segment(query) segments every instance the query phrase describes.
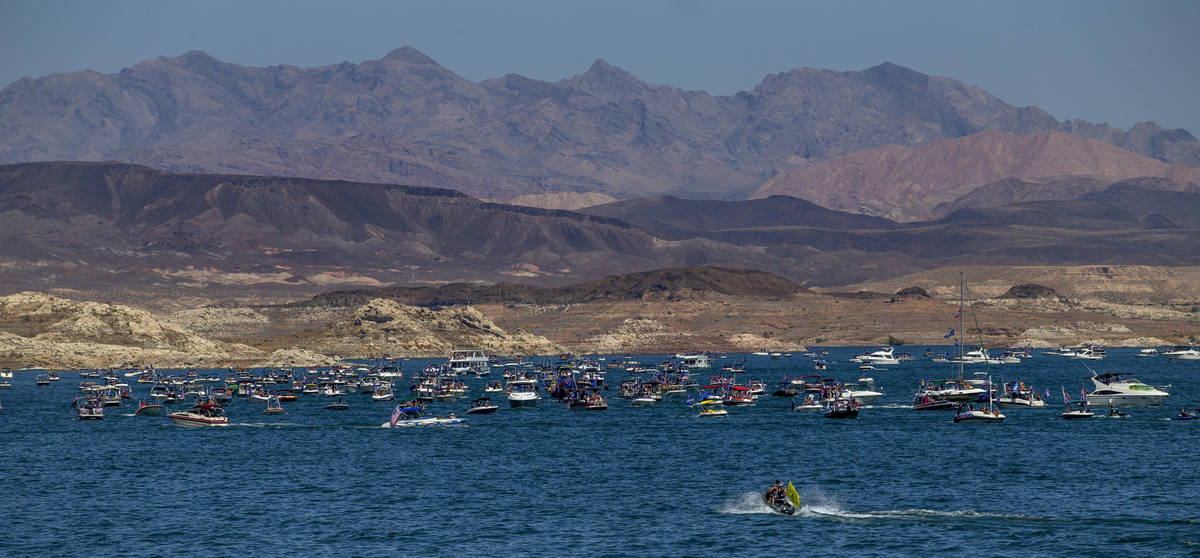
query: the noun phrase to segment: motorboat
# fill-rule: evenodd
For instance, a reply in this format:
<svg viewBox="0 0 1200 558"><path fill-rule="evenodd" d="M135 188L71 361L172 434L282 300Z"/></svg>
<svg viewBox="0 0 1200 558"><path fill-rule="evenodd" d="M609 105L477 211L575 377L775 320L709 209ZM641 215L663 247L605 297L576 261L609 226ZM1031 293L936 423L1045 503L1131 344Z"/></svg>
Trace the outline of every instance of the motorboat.
<svg viewBox="0 0 1200 558"><path fill-rule="evenodd" d="M728 413L721 405L721 400L706 400L700 402L699 417L724 417L728 415Z"/></svg>
<svg viewBox="0 0 1200 558"><path fill-rule="evenodd" d="M348 410L350 405L346 404L340 397L335 402L328 404L324 406L324 410Z"/></svg>
<svg viewBox="0 0 1200 558"><path fill-rule="evenodd" d="M35 384L38 386L48 386L52 383L47 374L40 374L35 377Z"/></svg>
<svg viewBox="0 0 1200 558"><path fill-rule="evenodd" d="M420 405L413 405L409 402L411 406L397 405L394 410L389 421L381 424L382 428L432 427L441 426L465 426L468 419L455 417L452 413L448 418L424 416L424 407Z"/></svg>
<svg viewBox="0 0 1200 558"><path fill-rule="evenodd" d="M858 356L860 364L868 364L873 366L886 365L898 365L899 361L894 354L894 348L890 346L886 346L865 355Z"/></svg>
<svg viewBox="0 0 1200 558"><path fill-rule="evenodd" d="M489 398L485 397L480 397L472 401L471 406L467 411L467 414L490 414L495 413L499 407L491 403Z"/></svg>
<svg viewBox="0 0 1200 558"><path fill-rule="evenodd" d="M1148 406L1157 406L1171 394L1132 378L1132 373L1126 372L1115 372L1095 375L1089 378L1093 383L1095 388L1091 393L1087 393L1085 401L1087 405L1100 407L1107 406L1135 407Z"/></svg>
<svg viewBox="0 0 1200 558"><path fill-rule="evenodd" d="M643 394L636 397L631 401L631 406L653 406L658 403L658 400L651 396L647 394Z"/></svg>
<svg viewBox="0 0 1200 558"><path fill-rule="evenodd" d="M163 405L156 403L147 403L142 400L134 413L135 416L160 416L164 413L164 409Z"/></svg>
<svg viewBox="0 0 1200 558"><path fill-rule="evenodd" d="M995 397L995 405L1003 409L1026 408L1045 407L1045 402L1031 386L1027 386L1022 382L1011 382L1003 385L1004 392Z"/></svg>
<svg viewBox="0 0 1200 558"><path fill-rule="evenodd" d="M915 397L913 405L913 410L942 410L954 408L955 403L926 394L920 394Z"/></svg>
<svg viewBox="0 0 1200 558"><path fill-rule="evenodd" d="M1101 348L1088 346L1081 348L1075 352L1075 354L1072 358L1083 360L1101 360L1106 356L1105 351Z"/></svg>
<svg viewBox="0 0 1200 558"><path fill-rule="evenodd" d="M799 404L796 403L795 399L792 400L791 410L794 412L812 412L823 411L825 407L814 394L808 394L803 402Z"/></svg>
<svg viewBox="0 0 1200 558"><path fill-rule="evenodd" d="M838 419L851 418L857 418L859 414L859 409L860 405L851 398L846 399L836 399L827 403L823 416L826 418Z"/></svg>
<svg viewBox="0 0 1200 558"><path fill-rule="evenodd" d="M949 379L945 380L922 380L917 396L928 395L934 398L952 402L977 401L982 395L988 392L984 389L967 384L965 380Z"/></svg>
<svg viewBox="0 0 1200 558"><path fill-rule="evenodd" d="M1000 422L1006 419L1005 415L993 406L988 405L980 409L976 409L971 405L968 404L959 408L953 420L955 423L964 422Z"/></svg>
<svg viewBox="0 0 1200 558"><path fill-rule="evenodd" d="M1069 402L1067 402L1063 413L1060 414L1061 418L1069 420L1093 418L1094 414L1086 405L1086 404L1080 407L1075 407Z"/></svg>
<svg viewBox="0 0 1200 558"><path fill-rule="evenodd" d="M689 355L676 355L679 360L681 365L685 366L690 369L697 369L710 368L711 364L708 355L704 354L691 354Z"/></svg>
<svg viewBox="0 0 1200 558"><path fill-rule="evenodd" d="M294 390L290 389L284 389L276 392L277 397L280 402L293 402L298 401L299 397Z"/></svg>
<svg viewBox="0 0 1200 558"><path fill-rule="evenodd" d="M1200 349L1193 345L1180 345L1161 353L1163 356L1171 360L1200 360Z"/></svg>
<svg viewBox="0 0 1200 558"><path fill-rule="evenodd" d="M501 382L499 380L489 381L484 389L484 393L496 393L505 392Z"/></svg>
<svg viewBox="0 0 1200 558"><path fill-rule="evenodd" d="M99 398L94 397L78 398L73 402L76 409L76 420L100 420L104 418L104 407Z"/></svg>
<svg viewBox="0 0 1200 558"><path fill-rule="evenodd" d="M1158 351L1154 348L1142 348L1133 356L1143 358L1154 357L1158 356Z"/></svg>
<svg viewBox="0 0 1200 558"><path fill-rule="evenodd" d="M852 398L861 405L870 405L885 394L874 389L874 378L860 377L857 382L845 383L841 392L841 397L846 398Z"/></svg>
<svg viewBox="0 0 1200 558"><path fill-rule="evenodd" d="M227 426L229 422L223 408L212 399L199 400L191 409L174 413L167 415L176 426L193 427Z"/></svg>
<svg viewBox="0 0 1200 558"><path fill-rule="evenodd" d="M390 382L386 383L381 382L376 384L372 393L372 401L394 401L395 397L393 387Z"/></svg>
<svg viewBox="0 0 1200 558"><path fill-rule="evenodd" d="M508 381L507 396L511 408L523 408L536 407L541 398L538 389L538 383L536 379L522 378L519 379L515 378Z"/></svg>
<svg viewBox="0 0 1200 558"><path fill-rule="evenodd" d="M286 413L286 411L281 404L281 398L278 396L274 396L267 400L267 406L262 413L269 415Z"/></svg>
<svg viewBox="0 0 1200 558"><path fill-rule="evenodd" d="M779 384L776 390L771 394L775 397L795 397L799 394L799 390L789 381L791 380L785 378L785 380Z"/></svg>

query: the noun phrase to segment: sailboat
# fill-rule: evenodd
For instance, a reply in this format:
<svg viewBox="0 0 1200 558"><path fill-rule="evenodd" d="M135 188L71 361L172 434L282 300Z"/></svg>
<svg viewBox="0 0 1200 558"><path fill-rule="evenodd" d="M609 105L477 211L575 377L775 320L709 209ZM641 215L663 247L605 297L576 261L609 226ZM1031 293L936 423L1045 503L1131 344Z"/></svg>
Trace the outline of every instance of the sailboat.
<svg viewBox="0 0 1200 558"><path fill-rule="evenodd" d="M988 376L986 393L982 396L987 398L981 409L975 409L971 404L963 404L958 406L954 419L954 423L965 422L1001 422L1007 417L995 407L993 386L990 375ZM966 297L966 286L964 274L960 272L960 306L958 314L960 318L960 327L959 331L965 333L965 312L967 308ZM958 382L964 382L964 343L957 342L958 355L957 361L959 369ZM984 351L981 334L979 344L979 350Z"/></svg>

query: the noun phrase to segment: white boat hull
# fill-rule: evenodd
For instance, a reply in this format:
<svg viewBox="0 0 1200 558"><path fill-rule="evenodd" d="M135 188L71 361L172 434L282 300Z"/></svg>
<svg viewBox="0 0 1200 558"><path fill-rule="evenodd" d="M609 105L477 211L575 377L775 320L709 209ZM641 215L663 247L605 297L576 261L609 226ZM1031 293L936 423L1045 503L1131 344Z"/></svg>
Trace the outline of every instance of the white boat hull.
<svg viewBox="0 0 1200 558"><path fill-rule="evenodd" d="M1120 407L1136 407L1159 406L1170 394L1125 395L1121 394L1105 395L1092 395L1088 394L1086 398L1088 406L1099 408L1111 406Z"/></svg>
<svg viewBox="0 0 1200 558"><path fill-rule="evenodd" d="M540 397L515 397L511 395L508 398L510 408L532 408L537 407Z"/></svg>
<svg viewBox="0 0 1200 558"><path fill-rule="evenodd" d="M426 417L416 419L398 420L394 426L390 423L382 423L381 428L403 428L424 427L447 426L463 425L467 422L467 418L448 418Z"/></svg>

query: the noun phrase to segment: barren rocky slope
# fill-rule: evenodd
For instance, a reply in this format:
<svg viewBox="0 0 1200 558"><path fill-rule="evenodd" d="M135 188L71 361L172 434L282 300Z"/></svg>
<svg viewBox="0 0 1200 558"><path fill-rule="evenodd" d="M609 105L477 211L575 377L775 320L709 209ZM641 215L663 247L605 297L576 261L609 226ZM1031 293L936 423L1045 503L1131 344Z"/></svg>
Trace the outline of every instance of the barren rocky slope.
<svg viewBox="0 0 1200 558"><path fill-rule="evenodd" d="M1176 190L1200 183L1200 168L1169 164L1133 153L1101 142L1059 132L1047 132L1026 136L989 131L960 138L935 141L919 147L887 146L858 152L802 169L786 170L763 183L753 197L761 198L773 195L792 195L831 209L881 216L898 221L925 220L936 216L936 207L966 196L981 186L1011 178L1043 184L1046 190L1056 190L1056 182L1070 177L1091 179L1105 183L1140 177L1163 177L1178 184Z"/></svg>

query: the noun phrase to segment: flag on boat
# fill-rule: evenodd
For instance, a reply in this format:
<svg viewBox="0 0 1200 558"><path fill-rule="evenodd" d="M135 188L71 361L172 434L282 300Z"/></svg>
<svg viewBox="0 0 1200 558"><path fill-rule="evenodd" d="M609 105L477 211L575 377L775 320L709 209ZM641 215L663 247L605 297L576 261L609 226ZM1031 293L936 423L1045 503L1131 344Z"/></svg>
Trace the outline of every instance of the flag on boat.
<svg viewBox="0 0 1200 558"><path fill-rule="evenodd" d="M952 328L945 336L944 334L944 338L948 338L952 337L955 333L955 330Z"/></svg>
<svg viewBox="0 0 1200 558"><path fill-rule="evenodd" d="M785 492L787 500L796 508L799 509L800 505L799 497L797 492L792 482L791 483L790 479Z"/></svg>
<svg viewBox="0 0 1200 558"><path fill-rule="evenodd" d="M1069 404L1070 402L1069 396L1065 390L1065 388L1061 388L1062 390L1063 399L1065 404Z"/></svg>
<svg viewBox="0 0 1200 558"><path fill-rule="evenodd" d="M394 426L403 414L401 405L397 405L391 415L390 420L390 425Z"/></svg>

